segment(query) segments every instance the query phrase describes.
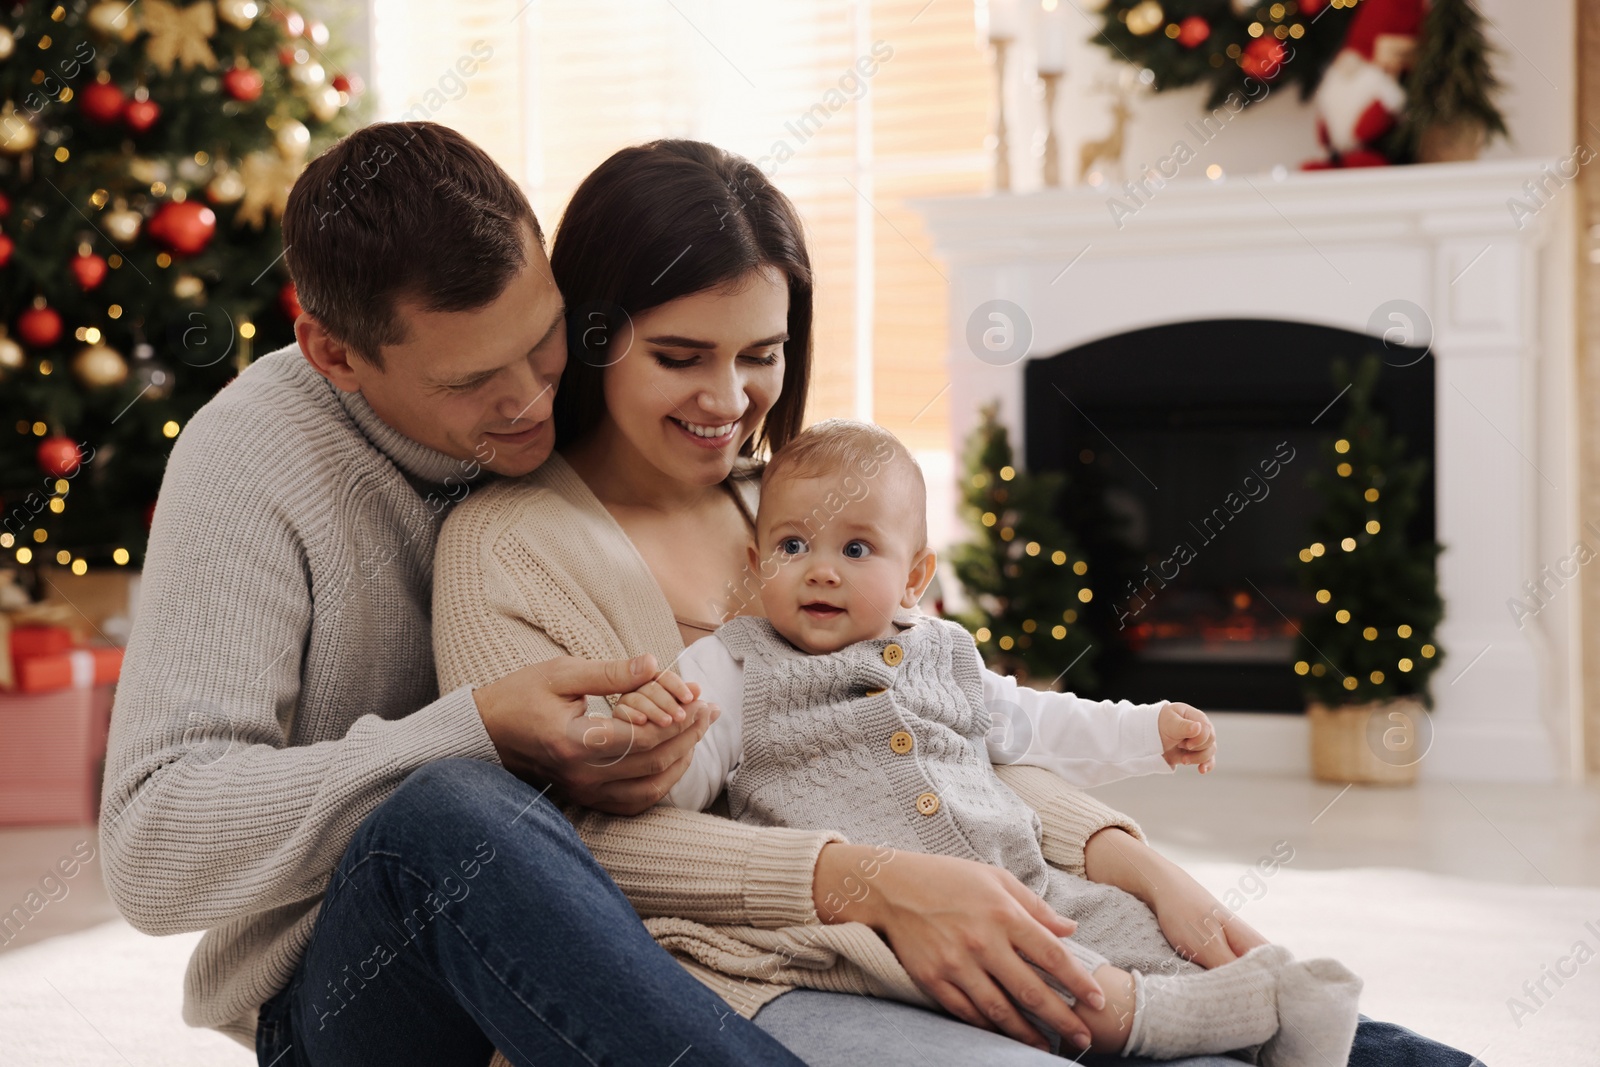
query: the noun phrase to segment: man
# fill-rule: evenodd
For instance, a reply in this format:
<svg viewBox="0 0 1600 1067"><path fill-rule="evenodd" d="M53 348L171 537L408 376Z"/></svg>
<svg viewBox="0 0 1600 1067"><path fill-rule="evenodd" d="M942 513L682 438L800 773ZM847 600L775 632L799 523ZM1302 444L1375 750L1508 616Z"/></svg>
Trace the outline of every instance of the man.
<svg viewBox="0 0 1600 1067"><path fill-rule="evenodd" d="M567 356L563 312L534 215L523 193L485 153L449 128L421 122L371 125L314 159L294 187L283 222L286 256L305 312L296 323L297 345L261 358L196 414L173 449L155 514L137 616L114 712L101 825L106 881L120 911L149 934L206 929L185 978L184 1019L254 1045L261 1062L487 1064L495 1046L516 1063L600 1062L701 1063L799 1063L767 1035L733 1014L649 938L632 909L534 779L567 800L623 813L643 810L663 794L709 723L709 710L676 682L684 720L666 728L583 719L584 695L623 692L656 671L650 657L604 664L560 659L521 670L488 686L437 695L429 623L434 539L447 512L487 475L525 475L550 456L552 395Z"/></svg>

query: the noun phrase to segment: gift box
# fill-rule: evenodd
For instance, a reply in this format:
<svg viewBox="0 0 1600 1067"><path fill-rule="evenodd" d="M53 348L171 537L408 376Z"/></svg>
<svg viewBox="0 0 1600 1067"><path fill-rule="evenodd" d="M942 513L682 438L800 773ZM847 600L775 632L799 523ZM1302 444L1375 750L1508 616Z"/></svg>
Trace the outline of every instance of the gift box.
<svg viewBox="0 0 1600 1067"><path fill-rule="evenodd" d="M14 691L27 694L45 693L67 688L86 688L114 683L119 675L124 652L118 647L90 647L43 655L13 656Z"/></svg>
<svg viewBox="0 0 1600 1067"><path fill-rule="evenodd" d="M70 688L44 693L0 693L0 825L33 825L59 823L93 823L97 817L114 686L97 685L87 688Z"/></svg>

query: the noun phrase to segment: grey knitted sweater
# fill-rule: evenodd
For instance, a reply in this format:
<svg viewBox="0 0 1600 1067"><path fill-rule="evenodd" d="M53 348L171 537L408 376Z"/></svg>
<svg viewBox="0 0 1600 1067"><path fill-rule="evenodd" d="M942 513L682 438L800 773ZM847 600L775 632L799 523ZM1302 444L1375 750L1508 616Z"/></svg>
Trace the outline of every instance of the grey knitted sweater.
<svg viewBox="0 0 1600 1067"><path fill-rule="evenodd" d="M836 827L852 840L974 860L1006 868L1040 893L1046 876L1038 817L994 774L984 741L992 723L983 699L981 663L971 637L958 625L926 616L891 639L862 641L827 655L809 655L784 640L764 617L739 617L723 625L716 636L744 663L745 731L741 763L728 785L730 812L736 819L775 826Z"/></svg>
<svg viewBox="0 0 1600 1067"><path fill-rule="evenodd" d="M1116 966L1169 973L1196 969L1173 950L1146 905L1119 889L1090 882L1050 866L1043 855L1040 819L995 773L986 744L992 717L983 699L982 663L971 636L959 625L926 615L895 620L911 624L892 638L862 641L830 654L812 655L793 647L762 617L737 617L720 627L716 636L743 665L743 737L740 762L726 785L731 815L742 821L794 828L834 827L854 841L974 860L1007 869L1059 913L1080 923L1073 939L1100 952Z"/></svg>
<svg viewBox="0 0 1600 1067"><path fill-rule="evenodd" d="M433 666L430 617L434 544L445 513L469 488L470 466L412 441L385 424L359 394L335 390L293 346L261 358L199 411L184 429L170 458L153 520L141 595L112 717L100 827L105 882L118 909L136 927L152 935L205 929L184 983L184 1019L253 1045L257 1008L287 982L307 942L329 877L358 825L413 769L444 756L498 761L467 685L439 697Z"/></svg>

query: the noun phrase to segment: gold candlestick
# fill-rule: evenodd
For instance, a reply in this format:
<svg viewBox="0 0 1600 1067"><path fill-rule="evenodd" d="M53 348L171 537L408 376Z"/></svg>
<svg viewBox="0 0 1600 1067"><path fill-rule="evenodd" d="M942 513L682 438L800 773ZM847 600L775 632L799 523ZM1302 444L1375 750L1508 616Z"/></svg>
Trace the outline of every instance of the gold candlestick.
<svg viewBox="0 0 1600 1067"><path fill-rule="evenodd" d="M1046 133L1044 144L1043 180L1044 186L1053 188L1061 186L1060 149L1056 128L1056 106L1059 84L1062 78L1062 72L1039 72L1039 77L1044 87L1044 113Z"/></svg>
<svg viewBox="0 0 1600 1067"><path fill-rule="evenodd" d="M1006 52L1011 40L1004 38L990 38L995 53L996 97L994 135L996 152L994 176L996 191L1009 191L1011 187L1008 135L1005 101L1005 80Z"/></svg>

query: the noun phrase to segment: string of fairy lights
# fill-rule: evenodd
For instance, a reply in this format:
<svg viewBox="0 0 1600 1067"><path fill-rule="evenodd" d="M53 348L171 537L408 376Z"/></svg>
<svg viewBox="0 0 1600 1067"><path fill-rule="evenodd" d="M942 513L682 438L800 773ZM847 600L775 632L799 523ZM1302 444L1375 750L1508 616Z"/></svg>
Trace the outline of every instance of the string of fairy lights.
<svg viewBox="0 0 1600 1067"><path fill-rule="evenodd" d="M1299 660L1294 665L1295 673L1302 676L1324 677L1328 668L1326 664ZM1308 564L1325 555L1330 549L1321 542L1316 542L1299 551L1299 558L1303 564ZM1416 659L1409 655L1398 657L1395 667L1401 673L1408 673L1417 667ZM1341 625L1350 625L1355 620L1352 611L1339 606L1332 617ZM1416 651L1417 658L1432 659L1437 655L1437 646L1424 641ZM1361 546L1356 536L1345 536L1339 543L1340 550L1352 554ZM1361 636L1365 641L1376 642L1382 634L1377 626L1367 625L1361 628ZM1355 469L1348 460L1341 460L1334 469L1340 478L1351 478ZM1347 690L1356 691L1363 680L1355 674L1343 676L1341 685ZM1314 593L1318 604L1330 605L1335 596L1330 589L1320 588ZM1410 624L1398 624L1394 634L1401 640L1412 639L1415 630ZM1377 519L1369 518L1363 527L1368 537L1377 535L1383 527ZM1384 683L1386 676L1380 668L1368 672L1365 680L1376 686ZM1381 495L1377 486L1370 486L1363 492L1363 499L1369 504L1376 504ZM1334 443L1335 453L1347 456L1351 447L1350 440L1342 438Z"/></svg>

